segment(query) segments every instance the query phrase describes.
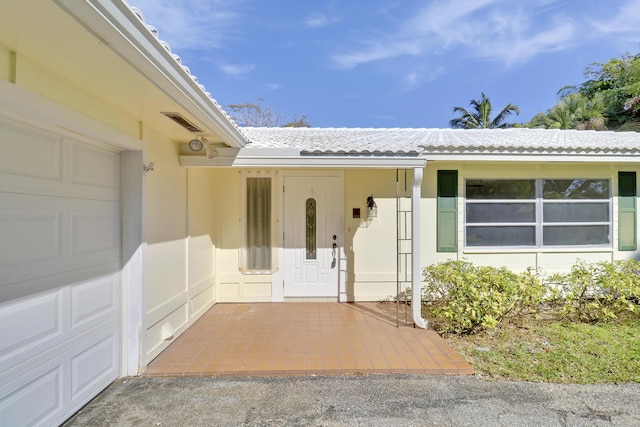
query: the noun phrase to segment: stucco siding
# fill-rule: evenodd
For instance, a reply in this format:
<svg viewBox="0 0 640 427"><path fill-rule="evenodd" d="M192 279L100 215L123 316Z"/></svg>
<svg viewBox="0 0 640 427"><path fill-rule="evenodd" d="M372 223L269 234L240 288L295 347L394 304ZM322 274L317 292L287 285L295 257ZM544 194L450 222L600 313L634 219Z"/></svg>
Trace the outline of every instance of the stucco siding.
<svg viewBox="0 0 640 427"><path fill-rule="evenodd" d="M208 309L215 301L215 235L214 218L219 207L212 196L216 183L214 169L188 169L178 165L178 144L168 140L151 129L146 129L145 162L154 161L154 170L147 172L145 179L146 187L146 232L147 254L145 295L146 299L144 348L147 363L152 359Z"/></svg>
<svg viewBox="0 0 640 427"><path fill-rule="evenodd" d="M249 174L269 176L273 178L272 223L272 230L278 230L280 198L281 192L274 189L281 185L276 172L271 170L260 170L212 169L212 176L215 184L211 194L215 211L212 217L215 238L216 282L216 298L218 302L268 302L272 300L272 289L274 277L278 270L278 256L273 257L273 271L262 273L242 273L242 259L244 232L244 180ZM277 253L281 245L279 233L273 232L272 237L273 252Z"/></svg>
<svg viewBox="0 0 640 427"><path fill-rule="evenodd" d="M396 175L395 170L346 170L345 175L345 228L346 280L347 299L354 301L371 301L381 300L396 294ZM367 218L367 197L373 195L377 208L376 217ZM360 209L360 218L353 218L353 208ZM410 195L411 182L409 177L408 190ZM404 193L404 182L399 189ZM404 181L404 173L400 178Z"/></svg>
<svg viewBox="0 0 640 427"><path fill-rule="evenodd" d="M97 120L109 126L134 136L139 136L139 119L127 114L115 105L111 105L101 100L98 93L92 93L74 83L73 76L65 76L58 74L36 60L29 57L18 51L13 58L11 52L2 54L3 60L7 65L8 71L7 80L12 79L15 84L26 89ZM95 82L95 85L100 85L100 82Z"/></svg>

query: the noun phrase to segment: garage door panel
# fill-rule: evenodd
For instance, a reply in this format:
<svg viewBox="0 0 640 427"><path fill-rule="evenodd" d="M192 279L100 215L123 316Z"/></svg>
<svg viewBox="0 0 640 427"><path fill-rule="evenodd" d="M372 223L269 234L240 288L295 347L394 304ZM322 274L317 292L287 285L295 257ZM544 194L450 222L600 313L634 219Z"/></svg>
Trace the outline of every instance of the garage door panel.
<svg viewBox="0 0 640 427"><path fill-rule="evenodd" d="M73 270L66 270L59 273L27 280L23 282L12 283L0 286L0 305L4 303L8 303L37 294L42 294L65 287L70 283L75 283L89 281L108 275L118 274L120 270L120 260L115 260L106 263Z"/></svg>
<svg viewBox="0 0 640 427"><path fill-rule="evenodd" d="M71 400L75 401L86 398L95 388L101 384L108 383L117 377L118 369L117 365L118 355L117 335L110 335L105 338L90 346L80 352L71 358L70 369L71 367Z"/></svg>
<svg viewBox="0 0 640 427"><path fill-rule="evenodd" d="M73 270L95 266L119 260L120 240L120 228L119 203L111 201L76 199L6 193L0 193L0 264L0 286Z"/></svg>
<svg viewBox="0 0 640 427"><path fill-rule="evenodd" d="M106 212L101 213L97 212L76 213L70 215L71 243L70 252L70 256L101 252L110 253L117 253L119 246L119 219L116 212L112 211L118 208L115 203L112 207L106 206Z"/></svg>
<svg viewBox="0 0 640 427"><path fill-rule="evenodd" d="M118 314L118 291L119 281L117 275L110 275L70 287L71 311L70 325L72 329L77 329L86 326L89 322L98 324L106 319L115 318Z"/></svg>
<svg viewBox="0 0 640 427"><path fill-rule="evenodd" d="M22 358L25 352L39 345L46 347L55 337L59 337L63 332L61 309L61 291L51 292L51 293L20 301L14 304L6 304L0 307L0 325L4 325L0 330L0 368L4 365L2 361L12 356Z"/></svg>
<svg viewBox="0 0 640 427"><path fill-rule="evenodd" d="M48 420L54 417L63 410L62 379L63 365L58 365L51 369L41 373L39 369L33 371L28 375L15 382L4 387L0 387L0 425L7 426L46 425ZM3 392L3 388L9 389L8 394Z"/></svg>
<svg viewBox="0 0 640 427"><path fill-rule="evenodd" d="M25 298L0 305L0 325L16 325L15 328L0 328L0 372L8 371L28 360L41 357L48 352L54 353L56 350L79 345L80 341L93 338L94 332L103 330L108 325L117 325L112 328L116 330L119 316L119 302L120 298L118 274L111 273L42 294Z"/></svg>
<svg viewBox="0 0 640 427"><path fill-rule="evenodd" d="M70 181L73 184L86 185L110 189L119 191L119 178L120 174L119 165L119 154L91 147L75 142L71 142L72 156L72 163Z"/></svg>
<svg viewBox="0 0 640 427"><path fill-rule="evenodd" d="M62 137L57 135L29 128L0 118L0 172L55 181L62 181L62 173L61 158L62 154Z"/></svg>
<svg viewBox="0 0 640 427"><path fill-rule="evenodd" d="M96 395L96 391L104 388L118 377L119 334L113 331L115 322L111 322L86 339L74 341L72 346L65 347L62 351L42 361L36 360L31 364L32 368L13 376L6 383L0 382L0 426L47 425L57 424L56 420L65 420Z"/></svg>
<svg viewBox="0 0 640 427"><path fill-rule="evenodd" d="M15 192L66 197L76 197L105 200L118 200L120 188L120 173L119 152L84 143L70 138L31 128L0 118L0 191Z"/></svg>
<svg viewBox="0 0 640 427"><path fill-rule="evenodd" d="M0 266L6 266L34 262L40 262L53 259L62 258L62 244L61 240L62 220L63 216L62 212L36 212L25 207L22 211L6 211L10 204L9 198L15 199L18 197L4 197L0 194L0 208Z"/></svg>

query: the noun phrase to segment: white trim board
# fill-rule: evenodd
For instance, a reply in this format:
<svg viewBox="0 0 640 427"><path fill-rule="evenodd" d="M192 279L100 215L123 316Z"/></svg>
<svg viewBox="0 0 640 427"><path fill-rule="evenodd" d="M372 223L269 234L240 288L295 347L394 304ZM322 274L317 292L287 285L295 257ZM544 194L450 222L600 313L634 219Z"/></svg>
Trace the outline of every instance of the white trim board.
<svg viewBox="0 0 640 427"><path fill-rule="evenodd" d="M411 157L377 156L315 156L311 155L291 156L286 155L282 156L275 155L271 156L242 156L242 149L236 158L227 157L208 159L204 156L184 155L179 157L181 166L192 167L259 167L282 168L297 168L301 167L316 168L340 168L395 169L424 168L427 162L426 158L417 156Z"/></svg>
<svg viewBox="0 0 640 427"><path fill-rule="evenodd" d="M48 99L6 81L0 79L0 115L38 128L47 130L89 143L96 141L105 143L122 150L142 150L142 144L141 140L82 114L54 102Z"/></svg>

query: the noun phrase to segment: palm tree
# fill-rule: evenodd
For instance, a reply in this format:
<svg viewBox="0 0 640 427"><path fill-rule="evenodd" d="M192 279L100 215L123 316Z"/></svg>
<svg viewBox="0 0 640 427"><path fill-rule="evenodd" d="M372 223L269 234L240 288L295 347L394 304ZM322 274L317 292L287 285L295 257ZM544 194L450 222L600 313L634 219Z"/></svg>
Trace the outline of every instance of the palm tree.
<svg viewBox="0 0 640 427"><path fill-rule="evenodd" d="M491 118L492 106L490 99L483 92L480 100L471 99L472 112L463 107L453 107L454 113L460 113L460 117L451 120L450 124L452 128L472 129L493 128L505 128L512 127L513 124L506 122L507 117L513 113L518 114L520 113L519 107L510 103L506 106L493 118Z"/></svg>
<svg viewBox="0 0 640 427"><path fill-rule="evenodd" d="M553 107L545 113L538 113L526 126L536 128L565 129L592 130L606 130L604 114L606 107L606 100L603 92L596 92L591 99L581 93L577 92L565 96Z"/></svg>

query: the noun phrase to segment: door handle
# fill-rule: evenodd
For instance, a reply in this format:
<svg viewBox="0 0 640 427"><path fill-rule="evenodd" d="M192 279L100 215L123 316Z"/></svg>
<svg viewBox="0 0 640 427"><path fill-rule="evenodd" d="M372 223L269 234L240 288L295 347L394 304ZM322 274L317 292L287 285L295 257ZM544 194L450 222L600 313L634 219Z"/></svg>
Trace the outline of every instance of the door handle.
<svg viewBox="0 0 640 427"><path fill-rule="evenodd" d="M331 269L335 268L337 262L336 255L337 244L335 241L332 245L332 256Z"/></svg>

